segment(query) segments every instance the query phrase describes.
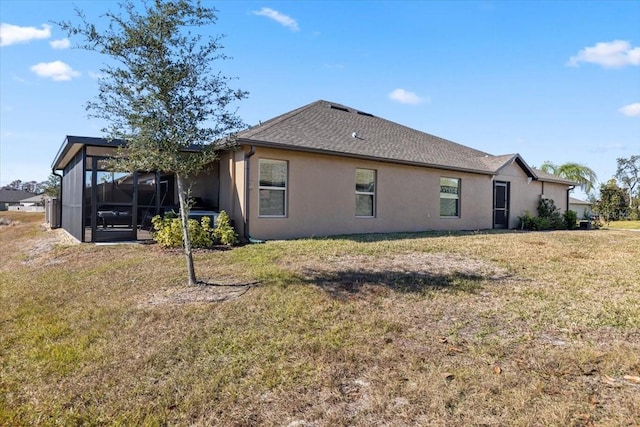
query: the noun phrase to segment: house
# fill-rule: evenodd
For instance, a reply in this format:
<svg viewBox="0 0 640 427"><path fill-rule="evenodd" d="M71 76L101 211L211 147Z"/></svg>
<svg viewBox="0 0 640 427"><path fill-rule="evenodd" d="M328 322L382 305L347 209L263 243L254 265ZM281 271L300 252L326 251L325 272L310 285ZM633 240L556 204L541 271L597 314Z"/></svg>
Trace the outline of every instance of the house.
<svg viewBox="0 0 640 427"><path fill-rule="evenodd" d="M10 206L8 210L31 212L44 212L45 194L37 194L20 200L18 205Z"/></svg>
<svg viewBox="0 0 640 427"><path fill-rule="evenodd" d="M23 190L10 187L2 187L0 190L0 211L4 211L8 209L13 206L19 206L21 201L22 200L36 195L34 193L28 192Z"/></svg>
<svg viewBox="0 0 640 427"><path fill-rule="evenodd" d="M592 205L590 202L581 200L570 196L569 201L569 209L576 212L578 219L587 219L591 217L592 211Z"/></svg>
<svg viewBox="0 0 640 427"><path fill-rule="evenodd" d="M230 149L220 145L219 160L191 180L192 196L198 197L212 211L226 210L240 235L257 239L278 239L345 234L441 230L468 230L517 227L517 216L526 211L535 212L541 197L552 199L562 211L568 208L569 192L576 183L531 168L518 153L496 156L400 125L353 108L321 100L276 117L238 133L236 146ZM129 174L106 171L104 162L122 142L93 138L68 136L54 160L53 171L62 171L62 227L82 242L134 238L151 216L175 206L177 201L174 177L160 172Z"/></svg>

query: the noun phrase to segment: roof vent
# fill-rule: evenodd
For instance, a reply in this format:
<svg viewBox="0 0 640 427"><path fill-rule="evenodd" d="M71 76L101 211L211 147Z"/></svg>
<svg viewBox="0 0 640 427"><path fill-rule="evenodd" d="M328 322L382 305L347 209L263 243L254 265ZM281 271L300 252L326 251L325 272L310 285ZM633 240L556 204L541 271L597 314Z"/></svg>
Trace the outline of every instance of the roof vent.
<svg viewBox="0 0 640 427"><path fill-rule="evenodd" d="M357 114L370 117L375 117L372 114L360 111L357 111Z"/></svg>
<svg viewBox="0 0 640 427"><path fill-rule="evenodd" d="M348 112L350 111L346 108L339 106L334 105L330 105L330 108L333 109L339 110L344 112Z"/></svg>

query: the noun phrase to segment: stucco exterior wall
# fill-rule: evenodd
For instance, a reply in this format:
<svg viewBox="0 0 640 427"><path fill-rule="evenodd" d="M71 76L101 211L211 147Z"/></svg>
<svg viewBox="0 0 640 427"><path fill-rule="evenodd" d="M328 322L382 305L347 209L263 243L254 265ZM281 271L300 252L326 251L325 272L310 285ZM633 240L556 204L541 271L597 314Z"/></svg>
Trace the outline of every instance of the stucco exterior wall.
<svg viewBox="0 0 640 427"><path fill-rule="evenodd" d="M219 201L219 209L227 212L234 224L235 229L242 237L244 234L244 219L245 203L244 198L245 166L244 157L247 150L237 150L222 152L219 159L220 180Z"/></svg>
<svg viewBox="0 0 640 427"><path fill-rule="evenodd" d="M318 154L289 151L258 147L249 161L249 204L250 208L249 231L251 237L261 239L275 239L343 234L437 230L464 230L487 229L492 227L492 182L490 176L448 171ZM276 160L286 160L288 164L287 215L281 218L259 217L259 162L260 158ZM372 169L376 171L376 213L374 218L360 218L355 216L355 168ZM456 218L440 218L440 177L457 178L461 179L460 198L460 216ZM236 188L242 193L241 179L236 179ZM236 168L244 170L243 162L235 161ZM242 201L244 197L240 193L238 199Z"/></svg>
<svg viewBox="0 0 640 427"><path fill-rule="evenodd" d="M568 208L568 196L567 192L568 188L566 185L552 183L548 182L544 182L544 193L545 198L553 200L556 207L560 209L563 214Z"/></svg>
<svg viewBox="0 0 640 427"><path fill-rule="evenodd" d="M509 228L516 228L518 221L517 217L523 215L524 211L528 211L535 216L539 199L542 191L542 183L538 181L528 180L528 176L521 167L514 162L504 167L494 179L496 181L510 182L509 219Z"/></svg>
<svg viewBox="0 0 640 427"><path fill-rule="evenodd" d="M497 181L505 181L510 183L510 201L509 228L516 228L518 224L518 216L522 216L527 211L532 215L537 216L537 209L539 200L542 195L547 198L553 199L556 206L563 212L567 209L567 185L548 182L529 180L526 174L522 168L514 162L504 167L494 179Z"/></svg>
<svg viewBox="0 0 640 427"><path fill-rule="evenodd" d="M187 186L190 190L190 195L193 197L198 197L202 198L205 204L209 207L218 208L219 192L219 174L218 170L219 164L218 162L214 162L196 175L189 177L185 180ZM177 186L176 184L174 199L178 201Z"/></svg>

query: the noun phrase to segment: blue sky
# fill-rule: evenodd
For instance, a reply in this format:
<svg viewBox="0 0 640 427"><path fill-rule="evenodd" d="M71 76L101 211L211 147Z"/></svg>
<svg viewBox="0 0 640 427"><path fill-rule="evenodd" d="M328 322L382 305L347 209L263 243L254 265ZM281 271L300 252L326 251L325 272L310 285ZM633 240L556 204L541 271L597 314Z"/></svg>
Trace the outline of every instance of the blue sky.
<svg viewBox="0 0 640 427"><path fill-rule="evenodd" d="M218 9L218 24L202 30L212 34L225 34L225 53L234 58L216 65L226 75L238 77L231 85L250 92L249 98L240 103L238 113L250 126L319 99L337 102L495 155L519 152L530 165L540 166L545 159L557 163L573 161L593 167L602 183L615 174L616 158L640 154L640 1L424 1L371 1L203 2ZM97 94L96 78L105 59L94 53L68 48L81 40L68 40L52 21L75 20L74 5L85 11L89 19L98 19L106 10L118 10L116 1L1 1L0 8L0 186L15 180L47 180L53 159L66 135L100 136L101 122L87 119L84 105Z"/></svg>

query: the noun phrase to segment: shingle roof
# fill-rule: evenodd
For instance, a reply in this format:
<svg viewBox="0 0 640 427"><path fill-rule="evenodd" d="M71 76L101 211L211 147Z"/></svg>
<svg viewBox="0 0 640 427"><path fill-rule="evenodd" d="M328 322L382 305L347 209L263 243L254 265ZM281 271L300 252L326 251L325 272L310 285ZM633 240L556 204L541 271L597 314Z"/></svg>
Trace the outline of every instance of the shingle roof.
<svg viewBox="0 0 640 427"><path fill-rule="evenodd" d="M583 205L591 205L591 202L587 201L586 201L572 197L569 198L569 202L570 204Z"/></svg>
<svg viewBox="0 0 640 427"><path fill-rule="evenodd" d="M0 190L0 203L16 203L28 197L34 196L35 194L26 191L8 187L2 187Z"/></svg>
<svg viewBox="0 0 640 427"><path fill-rule="evenodd" d="M20 200L21 203L44 203L44 200L46 196L45 194L37 194Z"/></svg>
<svg viewBox="0 0 640 427"><path fill-rule="evenodd" d="M537 169L533 169L538 177L538 179L544 181L562 183L570 185L577 186L579 185L579 183L569 180L560 177L552 174L547 173Z"/></svg>
<svg viewBox="0 0 640 427"><path fill-rule="evenodd" d="M278 147L297 150L323 152L333 154L432 167L444 169L465 171L493 175L506 165L517 160L532 178L572 183L553 176L541 176L526 164L518 154L496 156L423 132L383 119L353 108L327 101L320 100L276 117L239 133L238 143Z"/></svg>

